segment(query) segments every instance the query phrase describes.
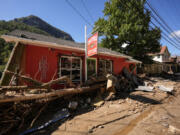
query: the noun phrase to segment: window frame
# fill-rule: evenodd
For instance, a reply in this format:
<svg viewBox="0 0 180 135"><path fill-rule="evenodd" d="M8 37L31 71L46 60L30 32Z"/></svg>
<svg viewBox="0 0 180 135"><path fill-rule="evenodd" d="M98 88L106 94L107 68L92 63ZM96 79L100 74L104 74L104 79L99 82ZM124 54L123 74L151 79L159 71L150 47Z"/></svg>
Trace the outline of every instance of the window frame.
<svg viewBox="0 0 180 135"><path fill-rule="evenodd" d="M99 59L98 62L98 72L100 72L100 66L99 68L100 61L106 62L105 63L105 71L102 72L107 72L108 74L109 71L107 71L107 61L110 62L110 69L110 73L113 73L113 60L107 59Z"/></svg>
<svg viewBox="0 0 180 135"><path fill-rule="evenodd" d="M70 71L70 78L72 81L73 82L78 82L82 83L82 58L77 56L73 56L61 55L59 58L59 66L58 70L59 68L58 76L61 77L62 77L62 70ZM71 62L70 63L70 68L69 69L63 68L62 67L61 63L62 65L61 61L62 63L62 58L68 58L69 60L69 57ZM79 70L80 72L80 80L72 80L72 72L76 70ZM76 69L72 68L72 60L74 59L79 59L80 61L80 65L79 69Z"/></svg>

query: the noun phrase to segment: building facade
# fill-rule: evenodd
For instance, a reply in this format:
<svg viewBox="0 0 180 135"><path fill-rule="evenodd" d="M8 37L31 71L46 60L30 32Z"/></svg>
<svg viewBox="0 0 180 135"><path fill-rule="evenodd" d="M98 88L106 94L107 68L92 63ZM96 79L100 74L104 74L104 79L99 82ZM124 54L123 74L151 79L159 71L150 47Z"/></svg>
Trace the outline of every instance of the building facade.
<svg viewBox="0 0 180 135"><path fill-rule="evenodd" d="M18 67L18 71L22 74L26 75L36 80L43 82L47 82L62 76L67 76L75 83L81 83L85 81L86 71L85 65L87 62L87 76L88 80L91 76L96 76L101 75L107 73L120 74L124 67L136 74L136 71L132 67L136 68L136 64L141 63L141 62L133 59L129 56L104 48L98 47L98 54L91 57L88 57L86 62L85 55L85 50L84 44L63 40L52 37L42 35L23 31L16 30L8 35L1 36L7 41L13 41L19 44L20 47L23 47L22 51L17 52L22 53L18 61L16 68ZM11 69L15 71L17 69L13 68Z"/></svg>
<svg viewBox="0 0 180 135"><path fill-rule="evenodd" d="M167 46L162 46L159 53L153 55L153 60L159 62L163 63L164 62L169 62L170 60L170 56L171 56L168 50Z"/></svg>

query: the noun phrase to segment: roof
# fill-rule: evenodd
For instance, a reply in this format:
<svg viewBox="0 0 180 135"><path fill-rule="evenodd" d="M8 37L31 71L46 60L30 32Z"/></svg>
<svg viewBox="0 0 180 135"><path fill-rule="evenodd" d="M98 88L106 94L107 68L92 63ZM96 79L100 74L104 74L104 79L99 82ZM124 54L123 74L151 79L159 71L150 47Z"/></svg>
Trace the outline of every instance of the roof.
<svg viewBox="0 0 180 135"><path fill-rule="evenodd" d="M164 54L167 48L167 46L161 46L160 50L160 54Z"/></svg>
<svg viewBox="0 0 180 135"><path fill-rule="evenodd" d="M148 53L149 56L154 56L164 54L168 48L166 47L168 46L161 46L160 48L160 52L154 53ZM169 51L168 50L168 52L169 52Z"/></svg>
<svg viewBox="0 0 180 135"><path fill-rule="evenodd" d="M24 31L18 30L16 30L11 32L6 35L2 35L2 38L9 39L9 41L14 41L14 40L25 43L30 44L30 43L34 43L34 45L38 44L45 47L64 48L75 49L73 50L84 51L85 49L84 45L83 43L79 43L71 41L65 40L58 38L53 37L51 36L47 36L35 33ZM98 47L98 52L101 54L103 54L111 56L123 57L125 58L132 59L132 57L126 55L109 49L101 47ZM134 61L132 62L139 63L138 61Z"/></svg>
<svg viewBox="0 0 180 135"><path fill-rule="evenodd" d="M128 60L131 62L139 63L143 63L141 61L131 58Z"/></svg>

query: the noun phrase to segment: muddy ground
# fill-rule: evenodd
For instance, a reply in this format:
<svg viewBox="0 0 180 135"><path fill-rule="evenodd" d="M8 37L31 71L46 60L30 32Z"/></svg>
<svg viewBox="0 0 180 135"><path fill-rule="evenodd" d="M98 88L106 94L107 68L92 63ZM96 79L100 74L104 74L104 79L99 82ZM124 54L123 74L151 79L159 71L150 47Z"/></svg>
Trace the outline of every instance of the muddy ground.
<svg viewBox="0 0 180 135"><path fill-rule="evenodd" d="M99 107L93 107L89 104L86 106L78 106L77 110L73 111L70 111L71 115L68 119L66 119L57 122L44 129L37 132L31 133L31 135L88 135L86 134L95 135L157 135L163 135L180 134L179 129L180 131L180 81L176 80L165 79L158 77L152 77L147 81L152 83L155 88L156 89L152 92L135 91L130 93L120 93L116 98L111 101L105 101L104 104ZM67 105L57 101L55 109L51 103L46 110L42 113L35 123L33 127L41 125L51 119L54 114L63 107L67 107ZM175 93L171 94L161 91L156 87L160 85L170 87L174 86ZM25 130L24 128L21 132Z"/></svg>

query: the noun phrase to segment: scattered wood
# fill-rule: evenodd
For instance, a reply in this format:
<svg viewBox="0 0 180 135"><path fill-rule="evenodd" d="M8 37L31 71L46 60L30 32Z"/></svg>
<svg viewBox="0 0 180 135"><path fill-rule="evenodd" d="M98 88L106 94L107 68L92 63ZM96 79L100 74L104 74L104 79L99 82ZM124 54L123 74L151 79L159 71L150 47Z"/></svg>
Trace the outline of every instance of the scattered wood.
<svg viewBox="0 0 180 135"><path fill-rule="evenodd" d="M104 84L107 80L106 76L99 76L97 77L90 77L90 79L85 82L85 85L88 86L93 85L99 83L103 83L104 81Z"/></svg>
<svg viewBox="0 0 180 135"><path fill-rule="evenodd" d="M106 78L107 76L107 85L106 89L108 90L112 88L113 86L114 88L117 81L117 78L111 74L107 74Z"/></svg>
<svg viewBox="0 0 180 135"><path fill-rule="evenodd" d="M75 86L69 78L70 77L64 76L61 77L54 80L52 80L48 82L41 85L41 86L45 87L49 87L53 85L54 84L56 84L63 81L66 81L68 85L69 84L71 87L75 87Z"/></svg>
<svg viewBox="0 0 180 135"><path fill-rule="evenodd" d="M116 91L115 87L117 80L117 79L114 75L110 74L107 74L106 78L107 76L107 84L106 89L108 93L108 95L105 100L109 100L114 98L115 96Z"/></svg>
<svg viewBox="0 0 180 135"><path fill-rule="evenodd" d="M29 128L31 128L36 120L37 120L40 115L45 108L47 107L48 103L46 103L40 110L36 116L32 121Z"/></svg>
<svg viewBox="0 0 180 135"><path fill-rule="evenodd" d="M12 51L8 60L8 63L7 63L4 71L8 71L7 70L14 72L20 72L21 67L22 65L22 61L23 57L22 57L25 51L24 52L25 48L25 45L21 44L20 42L16 42L16 43ZM8 74L5 72L3 72L3 75L2 75L0 83L1 83L0 85L2 86L6 86L10 84L11 79L13 75L12 74Z"/></svg>
<svg viewBox="0 0 180 135"><path fill-rule="evenodd" d="M10 71L6 70L6 72L5 70L6 74L14 75L18 78L22 78L21 79L30 83L36 86L41 86L43 83L33 79L30 77L28 77L24 75L20 75Z"/></svg>
<svg viewBox="0 0 180 135"><path fill-rule="evenodd" d="M7 121L7 123L2 123L8 125L13 119L17 117L16 115L19 114L17 121L14 121L12 126L16 128L21 127L26 120L25 116L26 117L32 114L30 113L33 108L31 104L36 106L38 102L39 103L44 103L43 104L61 97L65 97L93 91L97 90L101 90L99 92L100 96L106 92L108 92L108 96L107 96L106 100L112 99L118 91L119 92L126 91L126 92L131 90L135 88L135 86L139 84L139 79L134 75L127 70L125 68L125 73L117 76L109 74L110 75L105 76L91 77L86 83L81 86L77 86L73 84L71 80L66 76L63 76L45 83L40 82L32 78L25 75L21 75L18 71L17 73L7 70L5 71L6 75L14 76L14 77L19 79L22 83L27 85L17 86L1 86L0 89L0 107L4 105L11 105L2 112L5 112L1 115L0 113L0 117L4 118L3 119L2 121ZM42 104L41 105L41 110L37 109L34 118L30 119L32 120L30 127L32 127L35 122L41 114L46 107L42 106ZM65 88L63 89L55 90L51 88L56 84L61 83L59 82L63 82L65 84ZM104 102L103 98L97 97L97 101L93 104L96 106L101 106ZM4 110L1 107L0 110ZM28 112L25 115L24 112Z"/></svg>

